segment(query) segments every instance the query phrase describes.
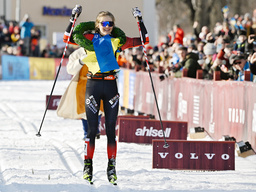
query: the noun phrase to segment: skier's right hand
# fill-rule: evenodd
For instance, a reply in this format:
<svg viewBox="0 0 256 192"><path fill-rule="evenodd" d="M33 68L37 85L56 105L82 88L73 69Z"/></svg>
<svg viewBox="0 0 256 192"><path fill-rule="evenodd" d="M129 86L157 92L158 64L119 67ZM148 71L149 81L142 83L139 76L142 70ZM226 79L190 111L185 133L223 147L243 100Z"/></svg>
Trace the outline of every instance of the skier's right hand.
<svg viewBox="0 0 256 192"><path fill-rule="evenodd" d="M82 6L81 5L77 5L75 6L77 7L73 8L72 13L70 20L72 22L73 22L76 14L77 14L77 18L78 18L82 11Z"/></svg>

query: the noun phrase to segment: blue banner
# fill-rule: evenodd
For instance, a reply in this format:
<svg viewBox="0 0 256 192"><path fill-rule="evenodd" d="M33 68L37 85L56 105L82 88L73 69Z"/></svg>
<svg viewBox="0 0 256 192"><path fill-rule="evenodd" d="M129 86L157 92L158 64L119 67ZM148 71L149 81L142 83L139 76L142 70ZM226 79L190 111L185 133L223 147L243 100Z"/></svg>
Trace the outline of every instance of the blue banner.
<svg viewBox="0 0 256 192"><path fill-rule="evenodd" d="M28 57L16 56L7 55L3 55L2 58L2 79L5 80L29 80L29 61Z"/></svg>

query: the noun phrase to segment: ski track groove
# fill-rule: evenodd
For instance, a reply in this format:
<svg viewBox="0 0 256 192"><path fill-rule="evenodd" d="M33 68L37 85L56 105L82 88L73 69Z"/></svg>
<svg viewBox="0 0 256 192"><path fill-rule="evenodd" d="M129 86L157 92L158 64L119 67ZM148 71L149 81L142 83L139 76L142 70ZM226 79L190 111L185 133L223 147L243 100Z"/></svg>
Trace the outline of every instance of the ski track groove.
<svg viewBox="0 0 256 192"><path fill-rule="evenodd" d="M66 142L64 141L65 144L70 147L75 154L77 158L80 162L83 162L83 158L79 152L72 146ZM81 167L82 166L85 164L81 163Z"/></svg>
<svg viewBox="0 0 256 192"><path fill-rule="evenodd" d="M24 133L24 134L28 134L30 131L26 128L28 127L32 127L33 129L33 133L35 129L36 132L37 130L36 125L34 123L30 122L27 120L26 120L11 107L9 103L3 102L0 104L0 108L3 113L8 117L13 120L17 122Z"/></svg>
<svg viewBox="0 0 256 192"><path fill-rule="evenodd" d="M70 173L75 177L79 177L82 175L81 171L82 173L81 165L83 165L82 161L81 163L81 158L78 157L80 156L79 154L76 150L67 144L62 142L55 139L51 139L50 142L53 146L58 154L61 161L64 166L68 171Z"/></svg>
<svg viewBox="0 0 256 192"><path fill-rule="evenodd" d="M0 168L0 192L1 190L1 186L5 185L6 183L6 182L4 178L2 170L1 169L1 165Z"/></svg>

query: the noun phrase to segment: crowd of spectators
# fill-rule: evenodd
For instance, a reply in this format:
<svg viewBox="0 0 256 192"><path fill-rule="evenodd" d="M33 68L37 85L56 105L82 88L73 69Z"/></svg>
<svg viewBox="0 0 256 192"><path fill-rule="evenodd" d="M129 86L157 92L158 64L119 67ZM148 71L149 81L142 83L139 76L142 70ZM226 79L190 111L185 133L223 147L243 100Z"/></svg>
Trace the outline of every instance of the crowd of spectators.
<svg viewBox="0 0 256 192"><path fill-rule="evenodd" d="M250 71L250 81L253 81L253 77L256 73L256 8L252 15L249 13L242 15L235 14L232 18L226 13L223 14L223 21L216 23L214 29L210 30L207 26L204 26L198 31L198 22L194 22L193 27L193 35L187 36L179 25L174 25L172 30L166 37L162 37L158 45L154 47L148 46L147 45L146 50L151 71L155 71L161 73L160 78L162 80L169 78L181 77L183 69L187 69L187 77L196 78L197 70L201 69L204 79L213 79L215 71L219 71L221 80L231 80L244 81L245 75L245 71ZM134 68L137 70L145 70L145 58L141 47L129 50L120 55L119 65L130 68Z"/></svg>
<svg viewBox="0 0 256 192"><path fill-rule="evenodd" d="M64 48L58 48L57 45L52 45L48 44L42 51L40 48L41 31L37 29L33 22L30 19L29 15L25 14L22 20L18 23L14 21L8 21L10 22L5 21L4 23L0 23L0 53L5 54L19 56L43 57L50 58L56 58L61 57L63 52ZM66 58L69 54L74 51L74 47L69 47L67 51Z"/></svg>
<svg viewBox="0 0 256 192"><path fill-rule="evenodd" d="M216 23L214 28L210 29L206 26L199 28L199 23L195 21L191 28L193 28L193 34L186 35L180 25L174 25L172 30L165 36L160 38L157 46L146 45L146 49L150 70L156 72L161 73L159 76L161 80L169 78L181 77L183 69L187 69L187 77L196 78L197 70L203 70L203 79L213 79L214 71L219 71L221 80L235 80L244 81L244 71L251 71L250 81L253 81L253 74L256 74L256 8L252 14L248 13L241 15L237 14L231 17L226 13L223 14L223 21ZM20 56L47 57L53 57L57 58L62 56L63 49L58 49L56 45L48 45L45 49L40 52L40 31L35 28L28 15L25 15L20 23L10 22L6 25L0 24L0 43L1 53ZM119 55L118 64L122 67L139 70L146 70L146 61L142 47L139 47L126 50ZM71 48L67 50L66 57L74 50Z"/></svg>

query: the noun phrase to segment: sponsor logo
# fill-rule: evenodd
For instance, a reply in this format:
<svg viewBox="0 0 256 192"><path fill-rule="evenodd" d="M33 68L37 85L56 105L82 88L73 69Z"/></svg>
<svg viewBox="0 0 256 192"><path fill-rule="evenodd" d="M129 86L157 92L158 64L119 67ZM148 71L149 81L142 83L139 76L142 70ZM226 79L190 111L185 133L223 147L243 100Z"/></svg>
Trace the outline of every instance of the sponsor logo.
<svg viewBox="0 0 256 192"><path fill-rule="evenodd" d="M148 130L146 126L142 127L144 128L137 128L135 134L137 136L141 136L156 137L163 137L163 131L161 130L155 129L152 127L151 126ZM172 128L166 128L164 132L165 137L170 137L171 129Z"/></svg>
<svg viewBox="0 0 256 192"><path fill-rule="evenodd" d="M215 153L204 153L204 155L208 160L212 160L215 156ZM159 156L163 159L164 159L170 154L167 152L158 152ZM183 153L175 153L174 156L177 159L182 159L184 157ZM190 159L194 159L194 160L198 159L198 155L195 153L190 153ZM221 159L226 160L230 159L230 156L227 154L222 154L221 157Z"/></svg>
<svg viewBox="0 0 256 192"><path fill-rule="evenodd" d="M245 122L245 110L241 109L233 108L228 108L229 120L229 122L235 123L239 123L244 124Z"/></svg>
<svg viewBox="0 0 256 192"><path fill-rule="evenodd" d="M63 8L55 8L44 6L43 9L43 15L59 16L70 16L72 12L72 9L70 9L64 6Z"/></svg>
<svg viewBox="0 0 256 192"><path fill-rule="evenodd" d="M60 100L61 99L53 99L52 107L53 106L54 107L58 107Z"/></svg>

